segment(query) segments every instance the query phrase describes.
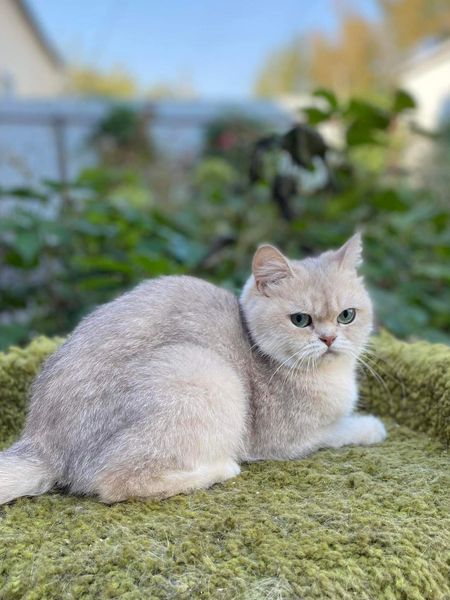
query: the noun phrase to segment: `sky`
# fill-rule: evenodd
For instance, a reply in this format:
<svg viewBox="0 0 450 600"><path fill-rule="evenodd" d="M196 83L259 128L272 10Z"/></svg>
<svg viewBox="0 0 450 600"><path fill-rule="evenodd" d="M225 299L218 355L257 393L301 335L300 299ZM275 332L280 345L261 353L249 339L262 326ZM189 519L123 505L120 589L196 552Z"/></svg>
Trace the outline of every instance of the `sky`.
<svg viewBox="0 0 450 600"><path fill-rule="evenodd" d="M212 98L238 98L250 95L258 72L270 52L284 45L296 35L303 35L319 29L331 36L336 34L339 9L346 5L369 18L377 18L376 0L96 0L27 0L44 30L66 60L79 62L101 68L122 67L130 73L144 89L155 85L181 83L193 89L197 95Z"/></svg>

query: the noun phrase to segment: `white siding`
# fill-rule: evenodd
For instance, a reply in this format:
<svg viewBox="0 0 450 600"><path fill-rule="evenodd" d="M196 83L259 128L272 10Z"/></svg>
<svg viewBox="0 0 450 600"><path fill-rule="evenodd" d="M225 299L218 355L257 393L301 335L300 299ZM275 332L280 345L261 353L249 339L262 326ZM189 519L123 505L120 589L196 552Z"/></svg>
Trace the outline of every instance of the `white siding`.
<svg viewBox="0 0 450 600"><path fill-rule="evenodd" d="M421 60L416 61L405 69L401 78L403 87L414 96L418 104L418 108L414 116L416 121L423 127L430 130L436 130L445 122L450 120L450 42L441 46Z"/></svg>
<svg viewBox="0 0 450 600"><path fill-rule="evenodd" d="M51 60L39 42L14 0L0 0L0 94L30 97L46 97L58 95L63 91L64 79L61 68Z"/></svg>

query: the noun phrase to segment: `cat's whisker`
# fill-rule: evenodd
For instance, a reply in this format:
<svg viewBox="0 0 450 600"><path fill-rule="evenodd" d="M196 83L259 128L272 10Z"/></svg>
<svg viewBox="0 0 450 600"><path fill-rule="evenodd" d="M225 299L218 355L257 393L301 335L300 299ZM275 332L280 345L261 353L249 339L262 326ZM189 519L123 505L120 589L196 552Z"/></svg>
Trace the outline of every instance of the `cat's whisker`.
<svg viewBox="0 0 450 600"><path fill-rule="evenodd" d="M379 373L367 362L361 357L352 352L353 357L355 358L357 362L363 366L385 390L389 397L391 397L391 393L386 383Z"/></svg>
<svg viewBox="0 0 450 600"><path fill-rule="evenodd" d="M372 351L368 351L367 349L364 349L362 354L365 360L372 363L377 369L381 369L385 377L389 378L400 386L402 391L403 396L405 393L405 387L403 382L400 378L396 377L393 373L385 369L380 363L387 365L386 361L381 357L377 355Z"/></svg>
<svg viewBox="0 0 450 600"><path fill-rule="evenodd" d="M373 347L373 343L370 339L362 348L359 356L363 359L368 363L372 365L374 369L381 369L385 376L393 380L403 387L403 382L393 374L382 367L381 363L387 364L385 360L374 352Z"/></svg>
<svg viewBox="0 0 450 600"><path fill-rule="evenodd" d="M292 380L296 382L299 373L303 366L305 366L304 363L307 358L307 356L302 356L297 362L294 369L292 373ZM307 366L306 369L307 371Z"/></svg>
<svg viewBox="0 0 450 600"><path fill-rule="evenodd" d="M295 378L297 370L301 367L304 361L307 356L306 349L302 349L303 354L300 354L295 362L291 366L288 370L283 381L282 385L281 392L283 392L285 386L288 381L291 377Z"/></svg>
<svg viewBox="0 0 450 600"><path fill-rule="evenodd" d="M271 382L273 378L280 369L287 363L303 351L303 349L301 349L290 356L284 361L279 365L272 375L269 380L269 384Z"/></svg>
<svg viewBox="0 0 450 600"><path fill-rule="evenodd" d="M290 375L294 369L297 364L302 361L302 355L300 354L292 364L285 374L281 387L281 394L283 394L285 386L290 379Z"/></svg>
<svg viewBox="0 0 450 600"><path fill-rule="evenodd" d="M287 371L283 380L281 388L281 393L283 393L285 387L289 380L291 381L295 381L301 369L304 368L305 371L314 371L316 364L315 357L314 359L315 352L315 348L308 347L303 349L302 353L298 356L296 360L290 367ZM309 378L305 381L308 382Z"/></svg>
<svg viewBox="0 0 450 600"><path fill-rule="evenodd" d="M390 394L389 390L385 382L380 374L376 370L373 365L373 361L365 354L365 348L363 347L362 354L356 354L349 342L346 340L342 340L341 343L340 350L355 359L356 362L360 364L369 371L372 376L384 387L386 391ZM372 362L372 365L369 363Z"/></svg>
<svg viewBox="0 0 450 600"><path fill-rule="evenodd" d="M296 379L301 369L303 366L306 372L314 370L314 355L315 353L313 348L309 348L305 350L305 354L301 357L301 361L299 361L293 374ZM309 381L308 379L305 381Z"/></svg>

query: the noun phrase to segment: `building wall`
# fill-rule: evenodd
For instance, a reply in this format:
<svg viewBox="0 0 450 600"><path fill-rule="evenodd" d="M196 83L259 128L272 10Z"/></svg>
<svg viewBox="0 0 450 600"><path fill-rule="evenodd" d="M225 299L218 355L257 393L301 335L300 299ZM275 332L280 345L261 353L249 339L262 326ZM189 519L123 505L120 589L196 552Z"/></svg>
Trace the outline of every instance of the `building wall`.
<svg viewBox="0 0 450 600"><path fill-rule="evenodd" d="M402 77L402 86L412 94L418 103L418 108L414 116L416 121L423 127L430 130L438 130L441 125L450 120L450 44L446 43L430 56L406 69Z"/></svg>
<svg viewBox="0 0 450 600"><path fill-rule="evenodd" d="M58 95L63 91L64 83L63 69L53 61L39 42L14 0L0 0L0 96L49 97Z"/></svg>

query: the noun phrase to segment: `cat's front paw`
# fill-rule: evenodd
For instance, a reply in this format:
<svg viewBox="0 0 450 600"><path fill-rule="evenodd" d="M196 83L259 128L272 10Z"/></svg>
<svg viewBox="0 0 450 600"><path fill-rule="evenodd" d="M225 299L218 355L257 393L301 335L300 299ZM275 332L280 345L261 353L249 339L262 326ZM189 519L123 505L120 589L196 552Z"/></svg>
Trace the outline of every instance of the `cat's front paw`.
<svg viewBox="0 0 450 600"><path fill-rule="evenodd" d="M372 445L383 441L388 436L384 425L380 419L371 415L366 416L358 416L358 422L357 443L363 445Z"/></svg>

